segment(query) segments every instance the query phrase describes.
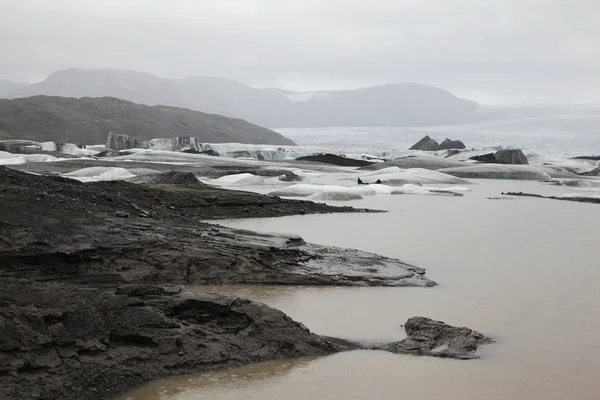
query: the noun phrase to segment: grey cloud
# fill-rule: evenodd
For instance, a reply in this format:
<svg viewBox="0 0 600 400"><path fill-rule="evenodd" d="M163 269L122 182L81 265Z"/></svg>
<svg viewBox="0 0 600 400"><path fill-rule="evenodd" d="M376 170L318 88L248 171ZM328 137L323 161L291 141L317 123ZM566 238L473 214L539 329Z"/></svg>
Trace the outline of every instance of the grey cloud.
<svg viewBox="0 0 600 400"><path fill-rule="evenodd" d="M0 3L0 47L5 57L0 65L0 78L27 79L44 76L56 70L69 67L135 69L170 77L209 75L226 77L257 85L286 87L294 89L339 88L398 81L411 81L435 84L460 93L480 94L488 100L517 99L524 101L600 101L600 3L595 0L513 0L495 1L473 0L254 0L175 0L167 1L10 0Z"/></svg>

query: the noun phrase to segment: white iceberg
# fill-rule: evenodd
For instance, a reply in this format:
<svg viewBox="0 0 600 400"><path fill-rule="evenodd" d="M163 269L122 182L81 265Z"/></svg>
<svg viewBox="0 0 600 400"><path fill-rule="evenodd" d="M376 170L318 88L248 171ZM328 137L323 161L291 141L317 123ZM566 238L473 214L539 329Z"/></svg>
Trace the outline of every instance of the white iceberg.
<svg viewBox="0 0 600 400"><path fill-rule="evenodd" d="M361 195L353 193L345 192L318 192L313 194L308 197L310 200L317 201L344 201L357 200L364 199Z"/></svg>
<svg viewBox="0 0 600 400"><path fill-rule="evenodd" d="M379 170L359 175L359 177L363 183L374 183L379 182L383 184L399 186L406 184L467 184L472 183L467 180L438 171L434 171L421 168L401 169L398 167L390 167Z"/></svg>
<svg viewBox="0 0 600 400"><path fill-rule="evenodd" d="M66 177L78 180L81 182L108 181L113 180L123 180L137 176L126 169L117 167L89 167L62 174Z"/></svg>
<svg viewBox="0 0 600 400"><path fill-rule="evenodd" d="M230 185L259 185L264 182L264 178L260 176L254 175L250 173L241 173L237 174L227 175L214 180L213 179L213 183L219 184Z"/></svg>
<svg viewBox="0 0 600 400"><path fill-rule="evenodd" d="M388 186L387 189L380 187L386 185L374 185L350 187L346 186L334 185L299 184L295 184L269 193L269 195L274 196L297 197L308 197L316 193L345 193L362 196L376 195L382 191L389 191L388 194L392 192L392 188ZM375 190L374 186L381 186Z"/></svg>
<svg viewBox="0 0 600 400"><path fill-rule="evenodd" d="M16 165L28 163L33 162L52 162L64 160L53 156L42 154L16 154L0 151L0 165Z"/></svg>

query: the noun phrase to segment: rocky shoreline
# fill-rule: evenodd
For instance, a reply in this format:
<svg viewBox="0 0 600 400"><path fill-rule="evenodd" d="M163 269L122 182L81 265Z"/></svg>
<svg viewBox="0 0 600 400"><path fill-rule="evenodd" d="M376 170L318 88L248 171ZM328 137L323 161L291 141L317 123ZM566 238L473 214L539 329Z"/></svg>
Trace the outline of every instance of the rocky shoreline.
<svg viewBox="0 0 600 400"><path fill-rule="evenodd" d="M272 235L225 228L203 222L212 219L340 212L371 212L347 207L331 207L327 205L214 188L175 174L165 176L186 184L135 184L121 181L86 183L58 177L36 175L0 167L0 198L3 210L0 220L0 368L0 399L111 399L152 379L275 359L324 354L356 348L354 344L314 334L279 311L245 299L193 292L165 284L247 283L400 286L431 286L436 284L424 276L424 270L396 260L364 252L309 244L295 235Z"/></svg>

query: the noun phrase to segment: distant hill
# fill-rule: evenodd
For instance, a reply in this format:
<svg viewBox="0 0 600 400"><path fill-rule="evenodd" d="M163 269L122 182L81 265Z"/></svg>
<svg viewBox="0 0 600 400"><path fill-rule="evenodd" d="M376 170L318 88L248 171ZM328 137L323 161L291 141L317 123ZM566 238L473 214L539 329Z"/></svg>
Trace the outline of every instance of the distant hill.
<svg viewBox="0 0 600 400"><path fill-rule="evenodd" d="M301 93L275 89L259 89L237 82L221 78L209 78L163 79L148 73L118 70L92 70L68 69L51 74L45 81L24 88L13 90L4 96L21 97L37 95L76 97L100 97L109 96L149 105L168 105L244 119L263 126L276 127L320 126L397 126L451 124L478 121L477 102L458 98L448 91L427 85L411 83L392 84L354 90Z"/></svg>
<svg viewBox="0 0 600 400"><path fill-rule="evenodd" d="M0 100L0 139L26 139L40 141L68 142L82 144L98 144L105 143L109 132L128 134L144 140L182 136L192 136L203 142L216 143L234 142L256 144L293 145L292 141L275 132L241 120L174 107L141 105L111 97L90 98L86 97L80 99L61 97L35 96L8 100Z"/></svg>
<svg viewBox="0 0 600 400"><path fill-rule="evenodd" d="M24 89L28 86L24 83L22 83L4 80L0 79L0 98L7 96L10 93L16 91L20 89Z"/></svg>

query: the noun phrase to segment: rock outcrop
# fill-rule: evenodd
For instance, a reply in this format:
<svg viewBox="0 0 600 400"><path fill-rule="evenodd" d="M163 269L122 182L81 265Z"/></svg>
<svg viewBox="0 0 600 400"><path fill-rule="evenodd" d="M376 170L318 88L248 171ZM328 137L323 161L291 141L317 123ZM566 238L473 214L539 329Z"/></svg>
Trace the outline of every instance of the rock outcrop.
<svg viewBox="0 0 600 400"><path fill-rule="evenodd" d="M419 141L409 148L409 150L432 151L437 151L439 148L439 143L435 140L426 135Z"/></svg>
<svg viewBox="0 0 600 400"><path fill-rule="evenodd" d="M121 181L86 183L54 176L38 176L0 167L0 189L3 211L0 226L0 399L63 399L109 400L143 383L169 375L183 374L268 360L326 354L358 347L344 341L318 336L277 310L243 299L187 291L167 284L222 284L251 283L380 286L430 286L435 284L424 276L424 270L398 260L356 250L308 244L296 235L273 235L233 229L202 223L205 219L247 216L277 216L317 212L360 211L349 207L338 208L312 202L289 201L251 193L230 191L203 185L137 185Z"/></svg>
<svg viewBox="0 0 600 400"><path fill-rule="evenodd" d="M107 289L56 283L39 283L28 280L0 278L0 399L68 399L109 400L148 381L171 375L183 374L268 360L321 355L348 349L348 345L313 334L305 327L279 311L262 304L239 298L194 292L174 286L133 284Z"/></svg>
<svg viewBox="0 0 600 400"><path fill-rule="evenodd" d="M465 149L466 147L462 141L458 140L452 140L447 138L440 144L435 140L426 135L418 142L413 145L409 150L432 151L444 150L457 149Z"/></svg>
<svg viewBox="0 0 600 400"><path fill-rule="evenodd" d="M327 153L321 153L308 156L304 156L296 158L297 161L302 161L317 162L334 165L340 166L355 167L360 167L367 166L373 164L373 162L364 160L353 159L344 157L338 155Z"/></svg>
<svg viewBox="0 0 600 400"><path fill-rule="evenodd" d="M135 138L131 136L124 134L118 134L110 132L107 139L106 147L110 149L118 151L123 150L142 147L142 143Z"/></svg>
<svg viewBox="0 0 600 400"><path fill-rule="evenodd" d="M465 149L466 147L464 143L462 141L458 140L452 140L448 138L446 138L439 146L437 150L461 149Z"/></svg>
<svg viewBox="0 0 600 400"><path fill-rule="evenodd" d="M389 344L378 348L388 351L399 354L423 355L448 358L463 359L474 359L480 357L474 353L480 345L493 342L492 340L480 333L465 327L455 327L442 322L423 317L412 317L404 325L407 336L408 337L400 341Z"/></svg>

